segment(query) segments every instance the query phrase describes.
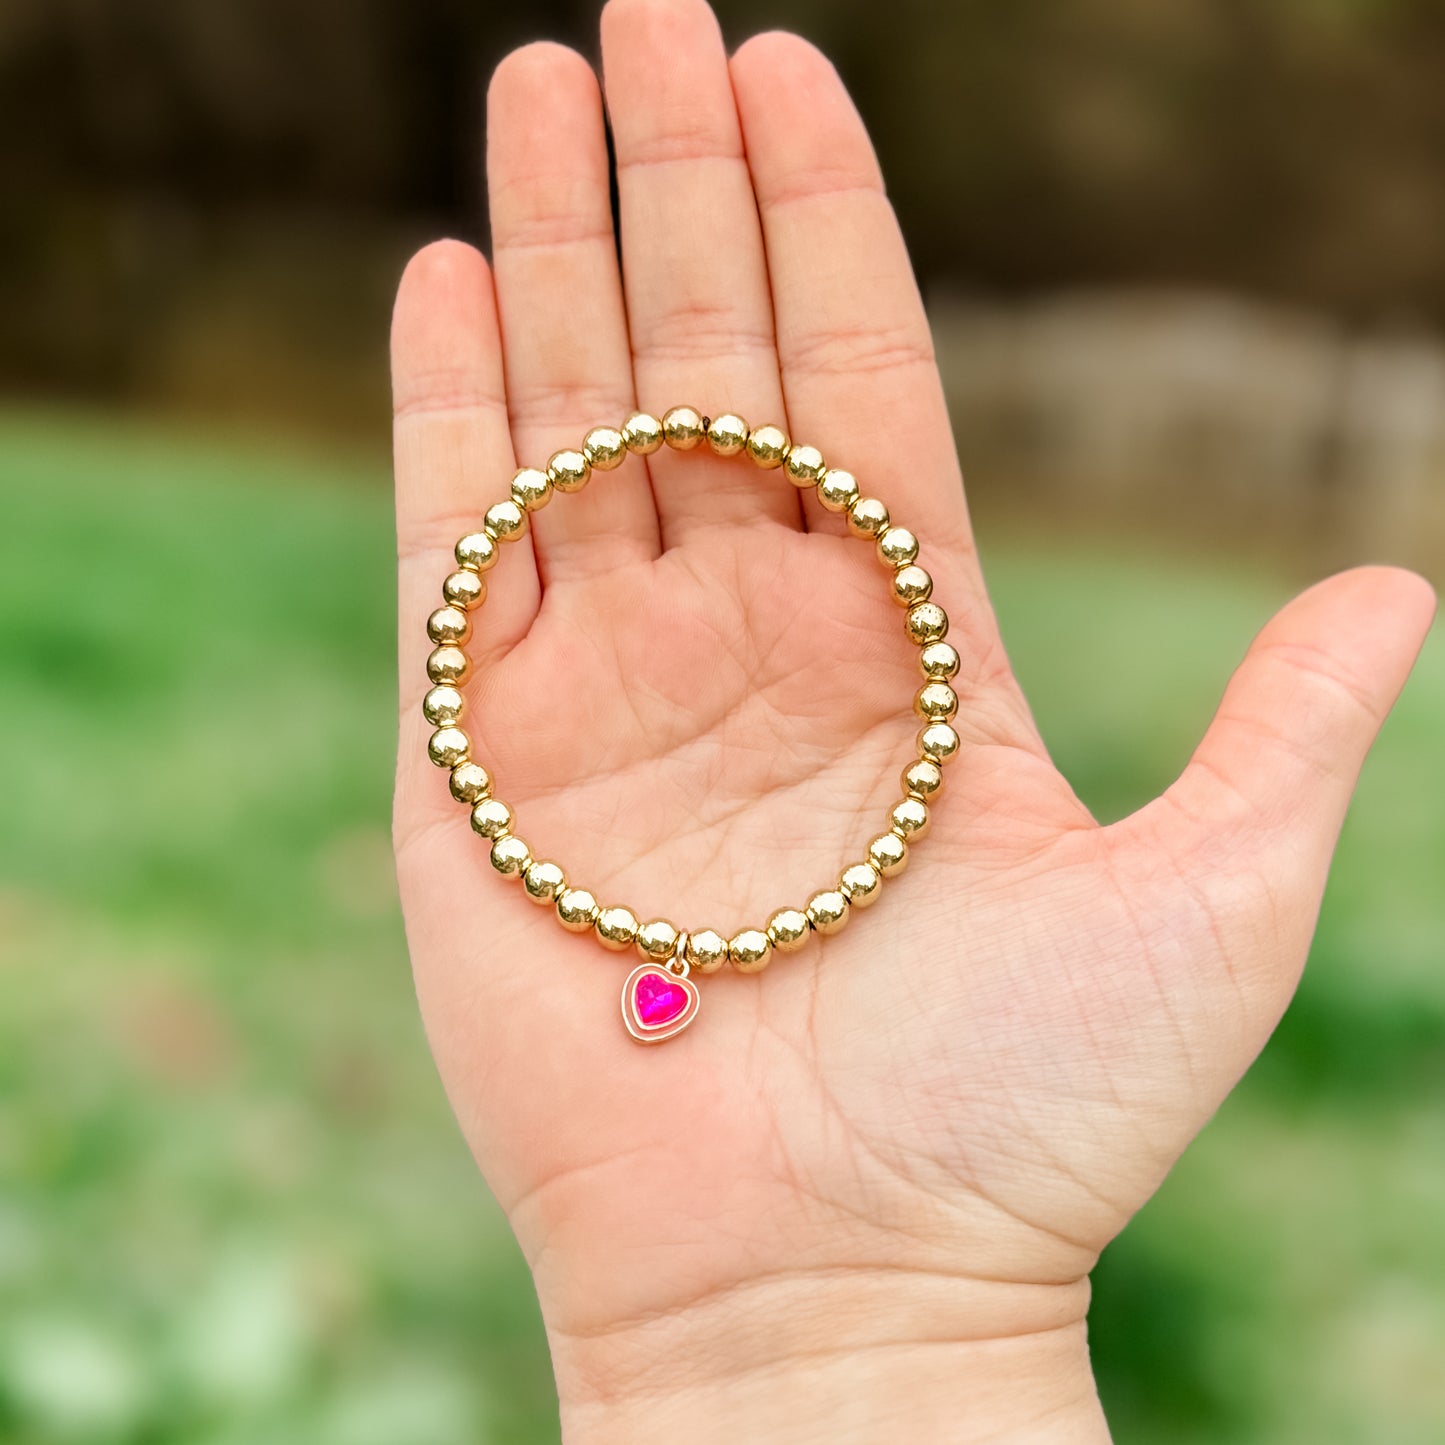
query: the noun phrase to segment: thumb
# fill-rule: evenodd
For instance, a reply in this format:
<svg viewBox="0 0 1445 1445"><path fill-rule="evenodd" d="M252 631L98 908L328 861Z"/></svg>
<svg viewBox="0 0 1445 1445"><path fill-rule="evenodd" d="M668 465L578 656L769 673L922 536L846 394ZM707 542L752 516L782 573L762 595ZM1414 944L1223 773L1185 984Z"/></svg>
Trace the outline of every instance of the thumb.
<svg viewBox="0 0 1445 1445"><path fill-rule="evenodd" d="M1428 633L1435 609L1435 592L1421 576L1395 567L1361 567L1321 581L1291 601L1261 630L1229 684L1215 718L1179 779L1164 795L1164 801L1210 835L1232 835L1242 826L1263 842L1304 852L1326 866L1366 755L1405 682Z"/></svg>
<svg viewBox="0 0 1445 1445"><path fill-rule="evenodd" d="M1323 580L1291 601L1262 630L1232 677L1212 724L1177 781L1163 795L1120 826L1138 844L1150 878L1187 880L1191 896L1202 908L1214 945L1235 960L1229 966L1237 984L1252 976L1276 1017L1294 987L1313 932L1332 853L1365 756L1409 675L1434 617L1435 595L1423 578L1395 567L1363 567Z"/></svg>

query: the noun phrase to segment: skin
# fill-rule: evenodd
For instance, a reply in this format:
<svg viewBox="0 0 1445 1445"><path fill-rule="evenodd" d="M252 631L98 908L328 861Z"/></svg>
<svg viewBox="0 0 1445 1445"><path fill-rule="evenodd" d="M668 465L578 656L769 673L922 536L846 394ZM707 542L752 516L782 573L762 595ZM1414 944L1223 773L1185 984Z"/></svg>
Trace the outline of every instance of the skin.
<svg viewBox="0 0 1445 1445"><path fill-rule="evenodd" d="M866 133L829 62L796 36L761 34L730 57L702 0L614 0L602 14L603 81L617 151L622 267L613 238L600 86L581 56L549 43L519 49L499 66L488 93L487 162L493 261L457 241L428 245L405 270L393 322L402 682L395 849L419 998L438 1065L462 1128L531 1265L551 1343L567 1441L691 1441L1106 1440L1085 1344L1089 1270L1255 1058L1292 994L1305 959L1332 850L1359 768L1427 633L1435 599L1416 575L1372 566L1321 581L1267 623L1229 684L1216 718L1178 782L1132 818L1100 828L1052 765L1003 651L980 572L923 308ZM425 753L423 629L455 542L524 463L536 465L596 424L681 403L781 424L850 470L919 536L961 656L961 735L929 837L874 910L757 975L705 978L700 1019L677 1040L646 1050L621 1030L618 989L635 956L603 953L501 881ZM475 621L466 726L537 857L556 858L601 900L729 934L830 883L882 828L913 745L917 664L871 548L782 478L743 461L662 453L611 472L532 516L531 536L506 548Z"/></svg>

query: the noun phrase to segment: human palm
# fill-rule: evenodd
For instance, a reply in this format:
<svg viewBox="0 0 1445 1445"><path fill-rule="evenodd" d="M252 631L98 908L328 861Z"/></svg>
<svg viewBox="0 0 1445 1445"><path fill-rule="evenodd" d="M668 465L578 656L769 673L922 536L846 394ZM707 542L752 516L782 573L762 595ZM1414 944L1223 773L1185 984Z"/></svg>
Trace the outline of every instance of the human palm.
<svg viewBox="0 0 1445 1445"><path fill-rule="evenodd" d="M559 46L531 46L503 62L490 92L488 163L495 269L470 248L445 242L420 252L401 283L394 334L403 675L396 828L403 901L424 1018L458 1118L534 1269L565 1400L604 1402L644 1382L664 1341L752 1372L794 1351L1081 1332L1089 1269L1256 1054L1293 990L1307 948L1334 838L1363 754L1405 677L1432 613L1428 587L1396 570L1362 569L1313 588L1268 624L1232 683L1215 724L1175 787L1131 819L1100 829L1050 762L1005 658L973 550L956 460L922 309L863 129L826 60L792 36L759 36L729 61L701 0L614 0L603 16L603 56L617 161L622 268L614 248L601 103L589 66ZM621 1030L616 1004L625 968L499 881L424 753L422 631L451 548L512 475L638 404L736 411L816 444L918 534L960 657L960 755L949 765L930 834L873 909L757 976L705 980L700 1019L676 1042L641 1050ZM465 724L532 848L607 903L728 934L829 884L882 827L914 747L917 661L871 548L780 477L743 461L663 452L606 474L533 515L530 537L505 549L477 621Z"/></svg>

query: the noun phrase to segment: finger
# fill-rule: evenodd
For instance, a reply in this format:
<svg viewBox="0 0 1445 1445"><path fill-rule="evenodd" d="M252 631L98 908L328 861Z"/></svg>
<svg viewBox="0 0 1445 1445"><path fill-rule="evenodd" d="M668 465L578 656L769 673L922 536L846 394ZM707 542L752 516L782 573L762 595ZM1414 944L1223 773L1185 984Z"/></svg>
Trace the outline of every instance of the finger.
<svg viewBox="0 0 1445 1445"><path fill-rule="evenodd" d="M611 211L609 170L600 94L595 74L581 55L556 44L538 43L511 53L498 67L488 92L487 162L490 217L511 429L515 451L524 464L543 468L555 449L579 447L586 431L596 424L619 426L634 408L631 360ZM655 558L660 550L659 529L646 469L634 463L613 472L596 472L580 495L555 498L531 519L539 571L546 585L613 567L621 560Z"/></svg>
<svg viewBox="0 0 1445 1445"><path fill-rule="evenodd" d="M505 497L514 465L505 405L500 344L491 280L486 262L474 248L452 240L430 244L411 259L402 278L393 312L392 355L397 528L403 677L425 688L424 659L431 645L425 634L425 618L441 603L440 584L455 565L452 548L459 537L480 528L486 507ZM491 584L486 602L471 614L474 632L466 648L476 666L504 654L527 633L539 603L539 585L529 537L503 545L501 561L486 575Z"/></svg>
<svg viewBox="0 0 1445 1445"><path fill-rule="evenodd" d="M863 125L831 63L798 36L774 33L754 37L733 56L730 70L763 225L783 385L791 426L800 435L817 436L829 462L856 474L865 493L882 497L897 522L917 532L934 556L944 555L981 598L961 480L929 328L904 243Z"/></svg>
<svg viewBox="0 0 1445 1445"><path fill-rule="evenodd" d="M762 238L719 29L711 10L700 0L611 0L601 17L604 80L615 145L627 309L639 401L652 410L688 403L709 416L735 411L756 425L784 420ZM665 544L672 545L700 529L765 517L797 527L801 520L798 496L782 477L740 459L680 458L663 451L648 460Z"/></svg>
<svg viewBox="0 0 1445 1445"><path fill-rule="evenodd" d="M1262 630L1230 682L1214 720L1178 781L1146 812L1153 823L1161 809L1183 818L1186 847L1212 843L1262 863L1268 876L1285 882L1294 877L1319 889L1364 759L1407 677L1429 629L1435 603L1430 585L1413 573L1389 567L1363 567L1324 580L1293 600Z"/></svg>

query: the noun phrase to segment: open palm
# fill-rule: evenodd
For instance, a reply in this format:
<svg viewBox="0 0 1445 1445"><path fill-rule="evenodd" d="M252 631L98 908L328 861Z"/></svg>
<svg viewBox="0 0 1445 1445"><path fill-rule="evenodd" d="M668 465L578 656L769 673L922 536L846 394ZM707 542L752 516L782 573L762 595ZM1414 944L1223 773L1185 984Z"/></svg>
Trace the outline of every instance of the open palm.
<svg viewBox="0 0 1445 1445"><path fill-rule="evenodd" d="M397 302L394 343L403 680L396 828L403 904L427 1029L461 1124L534 1269L566 1402L606 1401L646 1380L664 1340L725 1362L734 1380L826 1346L860 1354L911 1339L1081 1338L1089 1269L1252 1060L1290 996L1306 952L1334 839L1362 757L1407 673L1433 610L1429 588L1408 573L1370 568L1332 579L1293 602L1260 634L1186 774L1158 801L1116 826L1099 828L1049 761L1003 652L979 571L924 313L866 135L829 63L793 36L762 35L729 59L702 0L612 0L601 27L620 205L619 267L600 92L589 65L559 46L531 46L504 61L489 92L488 170L494 265L458 242L428 246L409 266ZM910 866L845 930L746 978L728 971L704 983L702 1017L676 1042L640 1050L619 1027L616 998L630 960L573 937L499 878L425 754L423 630L456 536L476 528L519 464L538 465L593 425L680 403L772 422L820 448L918 535L960 655L960 750ZM783 479L740 460L662 452L605 474L533 515L530 536L506 549L475 622L466 726L535 856L555 859L604 902L728 934L831 884L881 830L914 747L918 664L871 548Z"/></svg>

